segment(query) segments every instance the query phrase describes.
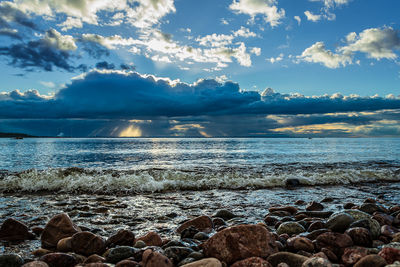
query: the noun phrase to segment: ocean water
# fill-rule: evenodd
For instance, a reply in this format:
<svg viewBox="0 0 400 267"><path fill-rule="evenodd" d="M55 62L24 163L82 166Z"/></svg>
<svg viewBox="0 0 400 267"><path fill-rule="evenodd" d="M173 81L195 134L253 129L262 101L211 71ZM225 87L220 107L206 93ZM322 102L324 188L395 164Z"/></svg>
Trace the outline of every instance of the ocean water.
<svg viewBox="0 0 400 267"><path fill-rule="evenodd" d="M33 138L27 138L22 140L8 139L0 139L0 192L33 192L42 191L100 193L130 193L190 190L235 189L257 189L283 187L288 179L298 179L302 185L342 185L369 182L393 182L400 181L400 138L317 138L313 139L295 138L214 138L207 139L193 138L125 138L121 139L103 138Z"/></svg>

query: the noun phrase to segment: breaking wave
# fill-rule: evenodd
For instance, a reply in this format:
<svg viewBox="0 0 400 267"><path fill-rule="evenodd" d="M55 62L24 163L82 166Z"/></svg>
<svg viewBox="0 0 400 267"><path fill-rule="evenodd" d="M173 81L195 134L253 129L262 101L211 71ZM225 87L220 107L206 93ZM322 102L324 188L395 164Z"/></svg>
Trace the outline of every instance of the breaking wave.
<svg viewBox="0 0 400 267"><path fill-rule="evenodd" d="M120 194L190 190L233 189L260 189L286 186L290 180L301 186L328 185L341 185L361 183L400 181L400 165L386 162L376 162L356 163L318 164L314 163L306 164L302 163L265 165L258 167L246 167L240 168L224 167L216 169L202 168L195 168L188 170L154 169L125 171L78 168L62 168L41 170L31 169L20 172L0 171L0 192L40 192L44 191L73 193L80 192L85 193Z"/></svg>

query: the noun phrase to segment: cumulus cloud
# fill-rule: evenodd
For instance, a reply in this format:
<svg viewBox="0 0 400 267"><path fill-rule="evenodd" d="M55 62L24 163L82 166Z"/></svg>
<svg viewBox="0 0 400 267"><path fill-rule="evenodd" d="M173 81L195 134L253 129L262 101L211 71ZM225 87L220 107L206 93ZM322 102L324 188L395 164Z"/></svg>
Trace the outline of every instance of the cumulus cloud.
<svg viewBox="0 0 400 267"><path fill-rule="evenodd" d="M381 28L373 28L367 29L357 35L355 32L353 32L347 35L346 40L348 44L345 46L338 49L344 53L348 53L359 52L366 53L368 57L376 59L397 59L397 54L393 51L400 50L400 41L399 32L390 27L385 27Z"/></svg>
<svg viewBox="0 0 400 267"><path fill-rule="evenodd" d="M315 63L320 63L329 68L338 68L341 66L345 66L352 63L352 58L350 55L335 53L326 49L324 42L317 42L310 47L304 50L300 56L297 56L298 59L303 61Z"/></svg>
<svg viewBox="0 0 400 267"><path fill-rule="evenodd" d="M261 94L255 91L242 91L237 83L229 82L221 83L213 79L201 80L193 84L188 84L163 78L159 78L149 75L143 75L133 72L110 70L99 70L90 72L75 79L64 88L60 90L53 96L41 96L35 91L30 91L23 93L16 91L0 94L0 118L31 118L42 119L46 118L113 119L123 119L159 117L216 116L245 115L292 114L311 114L356 111L373 111L385 109L400 109L400 101L399 97L369 97L333 95L315 96L309 97L298 94L280 94L270 89L265 91Z"/></svg>
<svg viewBox="0 0 400 267"><path fill-rule="evenodd" d="M301 21L301 20L300 16L294 16L294 18L297 22L300 27Z"/></svg>
<svg viewBox="0 0 400 267"><path fill-rule="evenodd" d="M78 49L72 36L68 35L63 35L53 29L49 29L45 34L43 38L25 43L23 42L5 47L0 47L0 55L10 58L9 64L26 69L38 68L47 71L52 71L54 66L68 71L72 71L77 69L82 70L86 69L84 65L76 67L70 64L71 52Z"/></svg>
<svg viewBox="0 0 400 267"><path fill-rule="evenodd" d="M325 7L328 8L334 8L334 7L343 5L347 4L352 0L309 0L312 2L323 2Z"/></svg>
<svg viewBox="0 0 400 267"><path fill-rule="evenodd" d="M253 20L257 15L263 16L264 20L268 23L273 27L278 25L282 22L279 21L285 17L285 9L279 9L277 6L278 3L277 0L233 0L232 4L229 7L231 10L251 16Z"/></svg>
<svg viewBox="0 0 400 267"><path fill-rule="evenodd" d="M311 21L316 22L320 20L322 16L321 15L317 15L312 13L309 11L305 11L304 13L307 19L307 20Z"/></svg>
<svg viewBox="0 0 400 267"><path fill-rule="evenodd" d="M283 60L284 55L282 52L280 55L274 58L275 57L267 58L266 60L273 64L274 63L278 62Z"/></svg>
<svg viewBox="0 0 400 267"><path fill-rule="evenodd" d="M394 60L398 57L395 51L400 49L400 41L399 32L390 27L384 27L382 28L373 28L367 29L358 34L354 32L348 34L345 39L345 44L337 48L335 52L333 52L325 48L325 44L322 42L318 42L303 51L301 55L296 57L299 61L303 61L316 63L320 63L329 68L336 68L350 64L352 64L356 52L360 52L365 54L370 58L379 60L384 59ZM360 60L356 60L356 63L359 64Z"/></svg>

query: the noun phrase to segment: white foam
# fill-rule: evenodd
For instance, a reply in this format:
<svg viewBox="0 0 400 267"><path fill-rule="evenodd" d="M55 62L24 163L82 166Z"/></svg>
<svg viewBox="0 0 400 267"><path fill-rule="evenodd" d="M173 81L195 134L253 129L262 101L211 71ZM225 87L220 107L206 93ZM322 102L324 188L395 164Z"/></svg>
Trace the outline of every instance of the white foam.
<svg viewBox="0 0 400 267"><path fill-rule="evenodd" d="M374 169L324 169L316 170L312 168L302 169L293 169L289 168L278 173L267 170L250 170L242 169L197 171L159 170L127 171L109 171L76 169L72 171L65 171L65 169L30 170L19 173L9 173L0 178L0 192L31 192L46 191L59 192L114 193L130 193L190 190L225 189L257 189L275 187L284 187L287 179L298 179L301 185L341 185L366 182L395 181L400 181L398 170L392 168Z"/></svg>

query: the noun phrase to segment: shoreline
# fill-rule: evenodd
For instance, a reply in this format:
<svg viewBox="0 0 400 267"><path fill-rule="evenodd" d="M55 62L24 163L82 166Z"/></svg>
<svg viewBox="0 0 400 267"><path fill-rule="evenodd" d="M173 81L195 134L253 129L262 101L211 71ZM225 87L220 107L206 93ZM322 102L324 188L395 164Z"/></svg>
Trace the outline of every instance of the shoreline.
<svg viewBox="0 0 400 267"><path fill-rule="evenodd" d="M261 223L267 224L266 215L271 213L270 208L276 206L291 206L303 212L305 208L304 203L310 203L316 201L324 206L323 211L342 212L347 201L361 207L366 199L373 199L377 205L386 207L395 206L400 203L397 193L400 188L400 183L383 183L358 186L300 187L289 190L282 188L251 190L223 190L189 191L132 195L117 195L57 194L0 194L1 216L1 224L8 218L14 218L26 224L29 229L43 228L54 215L66 212L73 222L87 230L91 231L105 240L114 234L118 229L129 229L138 237L144 236L150 232L156 232L164 239L181 239L175 230L186 220L190 220L205 215L211 218L221 210L227 210L233 213L236 217L225 220L227 226L231 227L243 224L254 225ZM35 259L30 253L40 247L40 240L37 235L36 240L9 247L4 246L3 241L0 248L1 254L15 253L20 254L26 258ZM283 213L289 218L275 216L281 221L292 220L297 221L296 214ZM270 224L268 228L270 232L278 231ZM211 235L217 233L217 229L213 229Z"/></svg>

